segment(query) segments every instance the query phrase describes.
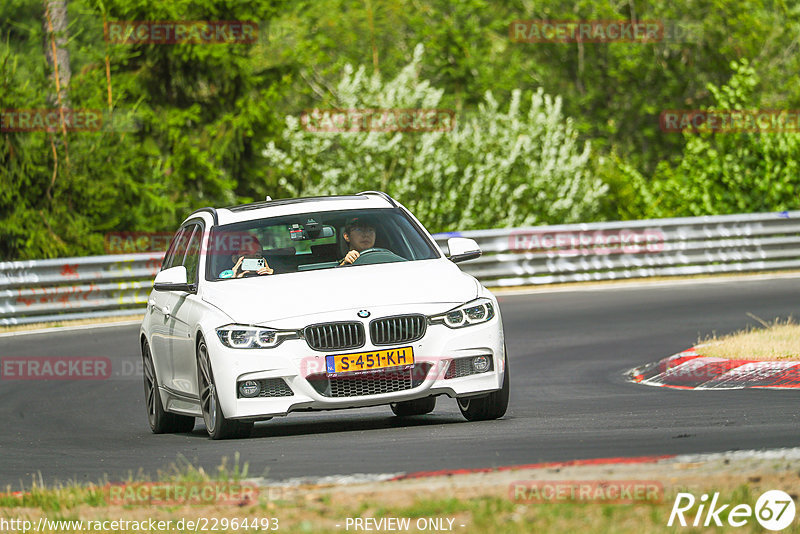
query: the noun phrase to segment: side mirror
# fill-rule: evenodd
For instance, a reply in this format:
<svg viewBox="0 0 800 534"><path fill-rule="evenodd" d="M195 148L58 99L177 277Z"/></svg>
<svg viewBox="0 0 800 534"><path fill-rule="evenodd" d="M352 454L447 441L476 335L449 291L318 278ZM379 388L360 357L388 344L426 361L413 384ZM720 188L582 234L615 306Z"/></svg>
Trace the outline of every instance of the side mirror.
<svg viewBox="0 0 800 534"><path fill-rule="evenodd" d="M455 263L473 259L480 257L482 253L477 243L473 239L456 237L448 239L448 247L450 255L449 255L448 259Z"/></svg>
<svg viewBox="0 0 800 534"><path fill-rule="evenodd" d="M196 285L187 283L187 272L185 266L177 266L159 272L155 278L153 288L158 291L181 291L193 293L196 292Z"/></svg>

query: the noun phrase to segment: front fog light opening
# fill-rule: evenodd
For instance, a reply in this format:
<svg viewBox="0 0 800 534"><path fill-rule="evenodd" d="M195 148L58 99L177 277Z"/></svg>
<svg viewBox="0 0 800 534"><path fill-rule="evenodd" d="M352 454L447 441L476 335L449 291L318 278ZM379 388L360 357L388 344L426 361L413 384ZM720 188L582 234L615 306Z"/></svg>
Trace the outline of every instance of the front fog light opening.
<svg viewBox="0 0 800 534"><path fill-rule="evenodd" d="M253 398L258 396L260 392L260 385L255 381L251 380L247 380L239 383L239 392L241 397L248 398Z"/></svg>
<svg viewBox="0 0 800 534"><path fill-rule="evenodd" d="M476 373L481 373L485 372L489 370L491 366L491 360L489 356L483 355L473 357L472 362L473 368Z"/></svg>

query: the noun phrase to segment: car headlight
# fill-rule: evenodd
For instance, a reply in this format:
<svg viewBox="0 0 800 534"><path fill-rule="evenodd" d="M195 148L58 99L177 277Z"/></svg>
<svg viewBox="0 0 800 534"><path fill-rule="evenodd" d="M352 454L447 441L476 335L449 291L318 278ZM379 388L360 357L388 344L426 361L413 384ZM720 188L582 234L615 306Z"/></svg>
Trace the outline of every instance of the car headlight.
<svg viewBox="0 0 800 534"><path fill-rule="evenodd" d="M430 316L430 320L431 324L443 324L451 328L459 328L487 322L491 320L495 315L494 305L490 299L486 298L479 298L441 314Z"/></svg>
<svg viewBox="0 0 800 534"><path fill-rule="evenodd" d="M299 337L296 331L280 330L262 327L232 324L217 328L216 331L221 342L226 346L231 348L254 349L272 348L277 346L285 340Z"/></svg>

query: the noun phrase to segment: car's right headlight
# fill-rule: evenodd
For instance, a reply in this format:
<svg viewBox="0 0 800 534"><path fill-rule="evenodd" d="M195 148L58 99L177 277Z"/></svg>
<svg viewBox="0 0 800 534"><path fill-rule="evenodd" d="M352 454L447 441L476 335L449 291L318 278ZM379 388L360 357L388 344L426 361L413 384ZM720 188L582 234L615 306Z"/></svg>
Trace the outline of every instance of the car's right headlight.
<svg viewBox="0 0 800 534"><path fill-rule="evenodd" d="M230 324L216 329L217 334L221 342L227 347L241 349L257 349L272 348L277 346L287 339L299 338L298 332L290 330L278 330L265 327L246 325Z"/></svg>
<svg viewBox="0 0 800 534"><path fill-rule="evenodd" d="M451 328L460 328L483 323L490 321L495 315L494 304L489 298L478 298L441 314L435 315L429 317L431 324L443 324Z"/></svg>

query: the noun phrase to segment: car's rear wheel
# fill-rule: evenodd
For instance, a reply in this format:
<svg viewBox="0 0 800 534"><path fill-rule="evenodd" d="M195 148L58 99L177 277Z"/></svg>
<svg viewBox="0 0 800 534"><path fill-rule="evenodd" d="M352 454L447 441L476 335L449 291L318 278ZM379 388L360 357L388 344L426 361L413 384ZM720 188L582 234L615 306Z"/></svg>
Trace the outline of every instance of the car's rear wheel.
<svg viewBox="0 0 800 534"><path fill-rule="evenodd" d="M503 385L501 389L483 397L477 398L458 398L458 405L463 416L470 421L477 421L498 419L506 413L508 405L510 388L508 359L506 354L505 359L503 381Z"/></svg>
<svg viewBox="0 0 800 534"><path fill-rule="evenodd" d="M145 400L148 413L148 421L152 432L156 434L169 433L186 433L191 432L195 424L195 418L166 412L163 407L158 389L158 384L151 352L148 343L144 342L142 349Z"/></svg>
<svg viewBox="0 0 800 534"><path fill-rule="evenodd" d="M225 417L222 411L215 384L207 348L205 342L202 338L198 345L198 384L199 388L202 414L207 431L211 439L223 439L248 437L252 431L253 423L236 421Z"/></svg>
<svg viewBox="0 0 800 534"><path fill-rule="evenodd" d="M391 404L391 409L395 415L401 417L421 415L427 414L431 412L435 409L436 401L436 397L429 397L408 401L404 401Z"/></svg>

